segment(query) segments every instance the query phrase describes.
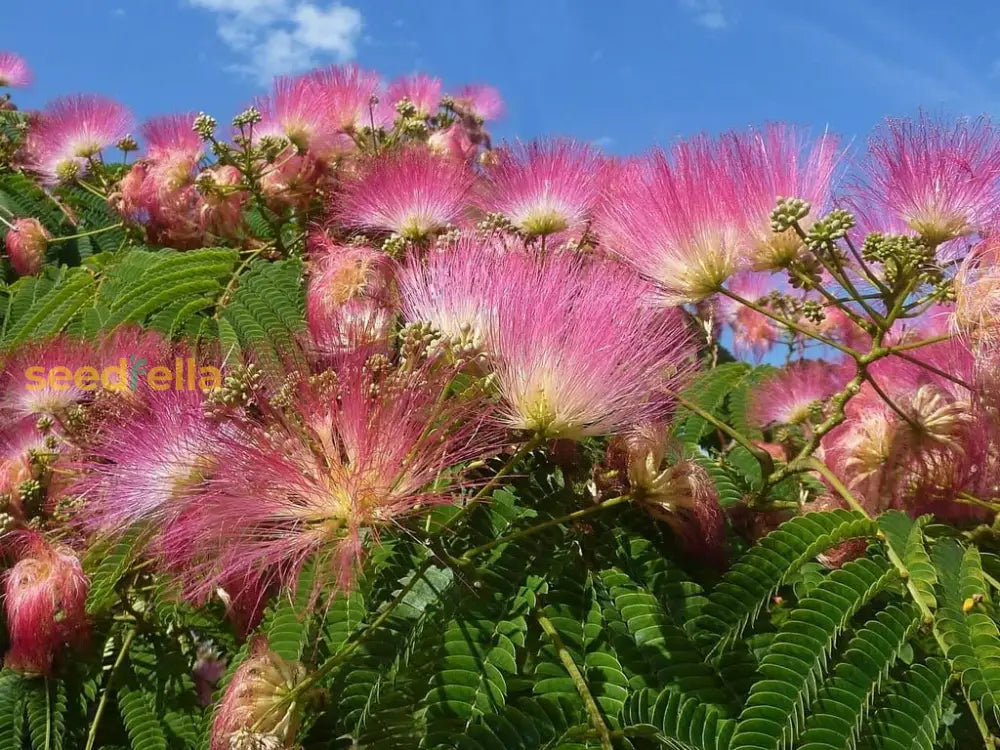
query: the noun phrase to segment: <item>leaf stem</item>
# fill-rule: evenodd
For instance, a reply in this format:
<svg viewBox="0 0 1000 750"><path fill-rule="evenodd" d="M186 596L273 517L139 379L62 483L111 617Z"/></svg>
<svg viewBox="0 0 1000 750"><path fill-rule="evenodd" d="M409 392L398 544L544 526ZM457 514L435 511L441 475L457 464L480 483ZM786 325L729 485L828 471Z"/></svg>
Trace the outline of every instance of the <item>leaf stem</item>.
<svg viewBox="0 0 1000 750"><path fill-rule="evenodd" d="M561 662L572 680L583 702L591 723L597 734L603 750L613 750L612 739L607 725L585 679L552 622L540 611L536 611L536 619L539 624L554 646Z"/></svg>
<svg viewBox="0 0 1000 750"><path fill-rule="evenodd" d="M123 222L118 222L118 223L104 227L71 235L53 238L49 240L49 244L53 244L75 239L91 236L114 230L124 226Z"/></svg>
<svg viewBox="0 0 1000 750"><path fill-rule="evenodd" d="M118 671L121 667L125 660L137 631L133 628L127 631L115 661L110 671L93 719L88 734L85 750L93 750L96 741L99 725L107 704L112 685Z"/></svg>
<svg viewBox="0 0 1000 750"><path fill-rule="evenodd" d="M675 392L671 392L673 396L682 406L705 420L737 442L751 453L761 466L763 476L769 475L774 469L773 459L765 450L755 445L747 438L738 431L716 417L706 410Z"/></svg>

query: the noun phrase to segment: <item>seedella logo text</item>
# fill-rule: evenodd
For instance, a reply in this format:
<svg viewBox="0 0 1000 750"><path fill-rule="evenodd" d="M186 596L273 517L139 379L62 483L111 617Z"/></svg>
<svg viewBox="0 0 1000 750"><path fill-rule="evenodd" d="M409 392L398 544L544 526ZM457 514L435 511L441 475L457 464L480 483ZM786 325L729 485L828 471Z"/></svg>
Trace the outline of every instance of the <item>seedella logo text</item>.
<svg viewBox="0 0 1000 750"><path fill-rule="evenodd" d="M116 391L137 391L141 384L147 384L152 390L163 391L172 389L180 391L213 390L222 385L222 374L219 368L212 366L198 366L193 358L175 358L172 368L164 365L151 366L146 358L129 355L119 359L119 363L101 368L90 366L82 366L72 369L66 366L55 366L48 368L33 365L25 370L26 389L36 391L45 389L66 390L73 388L84 391L94 391L100 388Z"/></svg>

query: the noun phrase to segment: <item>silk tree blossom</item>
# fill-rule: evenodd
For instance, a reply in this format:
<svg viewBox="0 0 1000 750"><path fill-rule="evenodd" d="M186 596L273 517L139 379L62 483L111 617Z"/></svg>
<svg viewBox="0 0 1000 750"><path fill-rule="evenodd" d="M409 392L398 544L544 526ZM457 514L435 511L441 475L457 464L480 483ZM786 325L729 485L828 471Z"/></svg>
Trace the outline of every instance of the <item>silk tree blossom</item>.
<svg viewBox="0 0 1000 750"><path fill-rule="evenodd" d="M248 658L236 670L215 713L209 750L261 750L293 747L301 720L301 705L293 702L282 707L282 701L306 676L306 670L302 664L284 659L269 648L266 640L259 635L250 642Z"/></svg>
<svg viewBox="0 0 1000 750"><path fill-rule="evenodd" d="M64 646L78 643L87 633L87 619L85 606L89 583L78 558L69 547L52 545L39 532L18 532L14 542L19 549L19 561L4 575L4 605L10 645L4 661L5 667L21 674L30 676L51 675L55 657Z"/></svg>
<svg viewBox="0 0 1000 750"><path fill-rule="evenodd" d="M880 388L864 383L858 394L846 404L846 421L824 437L822 445L828 465L875 510L894 506L908 509L913 503L913 490L933 475L941 463L965 461L969 447L975 447L974 435L979 428L978 410L971 394L965 387L917 365L893 357L872 364L868 371ZM950 341L922 347L921 361L966 382L972 382L975 360L961 342Z"/></svg>
<svg viewBox="0 0 1000 750"><path fill-rule="evenodd" d="M704 468L685 455L682 447L671 438L668 426L664 423L637 425L629 432L614 439L608 449L608 464L627 477L627 490L633 493L639 505L653 517L670 525L687 553L717 568L724 568L726 563L726 521L713 483Z"/></svg>
<svg viewBox="0 0 1000 750"><path fill-rule="evenodd" d="M205 415L202 392L170 389L162 391L151 391L145 401L122 414L115 414L114 424L107 424L88 445L84 456L77 461L77 473L80 478L70 492L84 500L77 513L78 520L91 531L106 534L122 533L137 523L163 524L177 515L191 496L200 490L217 465L215 447L219 426L211 423Z"/></svg>
<svg viewBox="0 0 1000 750"><path fill-rule="evenodd" d="M217 586L257 580L262 574L286 585L294 583L303 564L311 558L342 586L350 582L366 544L376 541L380 530L427 506L451 501L453 492L465 483L459 464L493 454L497 441L489 400L473 392L443 397L457 370L431 358L397 367L367 362L366 355L347 358L336 371L316 376L288 393L281 410L267 416L265 423L241 423L233 434L219 437L219 465L207 488L165 532L161 547L193 597L209 595Z"/></svg>
<svg viewBox="0 0 1000 750"><path fill-rule="evenodd" d="M28 86L32 83L33 77L26 61L21 57L11 52L0 51L0 87L21 88Z"/></svg>
<svg viewBox="0 0 1000 750"><path fill-rule="evenodd" d="M10 262L16 273L20 276L35 275L40 271L51 235L36 218L22 218L14 220L6 236L5 241Z"/></svg>
<svg viewBox="0 0 1000 750"><path fill-rule="evenodd" d="M429 117L437 112L441 101L442 93L442 83L440 79L423 74L416 74L397 79L389 85L386 95L387 103L394 108L403 100L409 101L414 108L417 116L423 118Z"/></svg>
<svg viewBox="0 0 1000 750"><path fill-rule="evenodd" d="M331 157L337 152L347 150L353 144L340 131L330 99L322 86L310 76L280 77L275 80L272 92L268 97L256 101L256 105L262 114L262 122L253 130L256 137L271 135L286 139L300 152L308 152L320 159Z"/></svg>
<svg viewBox="0 0 1000 750"><path fill-rule="evenodd" d="M94 394L75 384L75 375L83 366L95 367L94 349L88 344L66 337L57 337L46 341L36 342L19 347L6 356L0 376L0 418L14 421L29 417L37 418L43 416L60 418L70 406L89 400Z"/></svg>
<svg viewBox="0 0 1000 750"><path fill-rule="evenodd" d="M994 238L989 238L972 249L962 262L954 278L955 305L952 317L953 328L978 345L991 347L1000 342L1000 243Z"/></svg>
<svg viewBox="0 0 1000 750"><path fill-rule="evenodd" d="M166 115L152 119L143 124L141 133L148 147L144 161L148 167L149 179L144 187L147 190L154 190L158 193L177 189L183 185L193 182L196 167L199 160L203 155L203 144L200 137L193 131L192 124L197 116L193 113Z"/></svg>
<svg viewBox="0 0 1000 750"><path fill-rule="evenodd" d="M23 521L24 511L22 504L21 490L23 483L34 478L34 456L50 453L53 449L48 446L46 438L38 428L35 419L26 418L6 426L0 431L0 507L6 513Z"/></svg>
<svg viewBox="0 0 1000 750"><path fill-rule="evenodd" d="M342 132L350 134L369 128L381 128L391 126L393 117L388 108L377 106L382 94L382 80L378 73L365 70L353 64L332 66L306 74L305 78L317 85L327 101L333 124Z"/></svg>
<svg viewBox="0 0 1000 750"><path fill-rule="evenodd" d="M413 323L427 323L448 340L490 350L486 337L495 329L497 300L503 293L497 290L517 272L523 260L464 235L458 242L442 250L432 250L424 260L412 255L400 270L398 278L404 320Z"/></svg>
<svg viewBox="0 0 1000 750"><path fill-rule="evenodd" d="M453 95L452 99L456 106L464 113L484 122L502 118L505 113L505 106L502 97L497 89L491 86L483 84L471 84L462 88Z"/></svg>
<svg viewBox="0 0 1000 750"><path fill-rule="evenodd" d="M549 439L570 438L613 434L639 422L656 421L671 407L669 396L693 368L691 336L680 311L655 308L646 303L653 291L625 267L609 262L586 264L568 254L558 254L542 259L526 257L518 268L512 268L501 294L495 295L496 313L488 340L494 354L494 375L504 402L502 420L511 428L529 431Z"/></svg>
<svg viewBox="0 0 1000 750"><path fill-rule="evenodd" d="M325 240L320 242L322 253L314 263L307 287L306 298L307 321L312 342L323 355L340 355L361 347L374 351L387 349L398 307L398 296L395 290L392 261L385 253L366 247L339 247Z"/></svg>
<svg viewBox="0 0 1000 750"><path fill-rule="evenodd" d="M89 166L88 160L97 157L100 152L127 134L133 124L132 116L124 106L110 99L98 95L81 94L57 98L42 111L30 130L25 144L28 166L49 182L54 183L85 173Z"/></svg>
<svg viewBox="0 0 1000 750"><path fill-rule="evenodd" d="M1000 203L1000 137L991 122L984 118L973 120L962 119L953 124L937 121L922 113L916 120L889 119L870 141L868 159L863 165L863 176L856 201L884 205L886 210L896 215L930 244L934 245L989 228Z"/></svg>
<svg viewBox="0 0 1000 750"><path fill-rule="evenodd" d="M831 181L839 157L837 139L827 133L811 142L804 133L789 125L777 123L758 129L726 134L722 141L731 182L727 187L743 211L745 227L752 241L747 250L750 265L757 270L781 269L796 258L804 245L792 228L776 234L771 228L770 216L780 197L808 200L812 207L811 215L804 220L807 226L813 218L821 216L830 203Z"/></svg>
<svg viewBox="0 0 1000 750"><path fill-rule="evenodd" d="M346 182L340 195L334 199L334 212L346 226L372 231L395 233L409 240L421 240L446 227L460 222L465 215L474 176L465 165L435 155L425 148L409 147L368 162L358 175Z"/></svg>
<svg viewBox="0 0 1000 750"><path fill-rule="evenodd" d="M584 230L600 197L602 187L601 176L604 160L597 151L586 145L558 139L546 142L519 143L496 151L487 172L488 179L483 186L478 203L482 211L504 215L520 232L529 237L543 236L566 230L577 233Z"/></svg>
<svg viewBox="0 0 1000 750"><path fill-rule="evenodd" d="M623 166L608 181L597 224L597 231L603 245L657 285L663 302L670 305L698 302L714 295L725 282L740 269L747 247L742 209L730 188L718 144L703 136L677 144L668 154L657 150L644 160Z"/></svg>
<svg viewBox="0 0 1000 750"><path fill-rule="evenodd" d="M849 379L844 368L822 360L801 360L785 367L765 379L754 389L750 411L750 418L761 427L776 425L799 425L808 423L812 417L821 412L829 398L843 387Z"/></svg>

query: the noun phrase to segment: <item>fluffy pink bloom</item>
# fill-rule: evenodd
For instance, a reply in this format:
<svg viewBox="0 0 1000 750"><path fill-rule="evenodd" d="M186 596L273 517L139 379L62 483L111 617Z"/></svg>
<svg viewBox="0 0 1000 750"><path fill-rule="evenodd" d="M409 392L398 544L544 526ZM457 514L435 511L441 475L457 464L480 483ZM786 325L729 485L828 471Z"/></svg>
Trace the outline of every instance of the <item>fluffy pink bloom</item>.
<svg viewBox="0 0 1000 750"><path fill-rule="evenodd" d="M733 332L733 346L736 353L742 356L751 355L759 361L782 337L782 329L774 320L729 297L719 296L716 305L721 322L728 324ZM757 303L773 289L773 278L766 274L753 272L742 272L731 279L727 286L729 290L750 302Z"/></svg>
<svg viewBox="0 0 1000 750"><path fill-rule="evenodd" d="M304 208L308 206L315 197L317 186L324 177L324 166L322 162L310 154L298 155L281 154L277 164L265 172L261 179L261 189L270 208L279 210L290 207Z"/></svg>
<svg viewBox="0 0 1000 750"><path fill-rule="evenodd" d="M0 432L0 497L7 496L9 501L5 508L5 512L22 514L23 510L20 504L20 488L22 483L33 478L32 452L46 453L51 451L46 445L45 436L38 430L35 419L27 418L4 427Z"/></svg>
<svg viewBox="0 0 1000 750"><path fill-rule="evenodd" d="M46 415L61 416L68 407L90 399L97 385L89 391L75 383L75 375L81 367L89 366L100 369L91 346L66 337L58 337L47 341L32 343L20 347L7 355L0 378L0 414L6 421ZM85 387L89 383L80 381Z"/></svg>
<svg viewBox="0 0 1000 750"><path fill-rule="evenodd" d="M198 391L179 391L172 388L162 391L150 390L146 399L108 426L88 447L87 455L78 464L81 479L71 492L85 501L77 516L88 529L104 533L120 533L139 522L163 523L178 513L189 496L199 489L215 468L214 444L218 428L205 417L202 394Z"/></svg>
<svg viewBox="0 0 1000 750"><path fill-rule="evenodd" d="M503 421L512 428L530 431L551 439L613 434L637 423L659 420L670 406L669 394L693 366L690 333L680 312L653 308L645 304L651 290L624 267L608 262L586 264L568 254L556 254L543 259L525 257L519 268L512 268L501 294L496 295L494 329L487 337L494 352L494 370L503 400Z"/></svg>
<svg viewBox="0 0 1000 750"><path fill-rule="evenodd" d="M917 365L894 357L874 363L868 370L881 390L894 402L891 407L868 382L846 405L847 420L825 436L822 445L828 465L875 511L894 506L910 508L913 490L940 473L940 467L964 462L980 447L991 443L974 437L980 422L971 393L962 386ZM922 361L967 382L972 381L973 357L959 342L951 341L924 347L918 351Z"/></svg>
<svg viewBox="0 0 1000 750"><path fill-rule="evenodd" d="M33 77L25 60L16 54L0 50L0 87L6 87L19 88L28 86L32 83Z"/></svg>
<svg viewBox="0 0 1000 750"><path fill-rule="evenodd" d="M367 367L365 355L346 359L337 370L303 383L288 410L269 415L268 425L241 423L232 435L219 436L219 466L207 489L165 533L162 548L193 596L208 595L219 585L256 581L262 575L285 584L294 582L303 563L315 557L343 586L349 582L366 540L377 538L379 528L426 506L449 501L454 490L463 482L462 473L449 467L490 454L496 447L487 425L491 411L485 397L440 397L455 375L454 368L429 359L404 369ZM241 592L226 588L234 598Z"/></svg>
<svg viewBox="0 0 1000 750"><path fill-rule="evenodd" d="M666 304L697 302L715 294L724 282L738 270L747 245L741 208L725 172L717 144L703 137L676 144L669 155L657 150L642 162L622 166L608 183L597 226L604 245L657 285Z"/></svg>
<svg viewBox="0 0 1000 750"><path fill-rule="evenodd" d="M750 413L750 418L762 427L778 424L801 424L807 422L813 414L814 405L822 407L831 396L843 387L848 378L842 368L821 360L802 360L785 367L770 376L754 389Z"/></svg>
<svg viewBox="0 0 1000 750"><path fill-rule="evenodd" d="M259 100L256 105L263 115L263 121L253 130L256 136L274 135L286 138L301 152L309 151L315 156L322 158L331 154L339 146L341 150L352 143L338 132L336 113L332 108L330 99L322 86L309 76L294 77L280 77L275 80L273 91L269 97Z"/></svg>
<svg viewBox="0 0 1000 750"><path fill-rule="evenodd" d="M718 568L726 567L726 522L714 485L704 469L685 455L682 448L671 439L667 425L661 424L638 425L627 434L614 439L608 450L609 464L627 476L627 485L650 515L670 525L682 544L686 552Z"/></svg>
<svg viewBox="0 0 1000 750"><path fill-rule="evenodd" d="M386 98L389 104L393 107L406 98L414 106L419 117L428 117L436 113L440 104L442 89L442 83L440 79L422 74L417 74L401 78L392 82L388 88Z"/></svg>
<svg viewBox="0 0 1000 750"><path fill-rule="evenodd" d="M369 162L359 175L348 181L334 205L336 213L346 225L362 229L396 233L407 239L418 240L461 220L467 210L467 202L474 178L467 166L436 156L424 148L405 148Z"/></svg>
<svg viewBox="0 0 1000 750"><path fill-rule="evenodd" d="M325 354L339 354L361 347L386 348L398 306L394 288L392 261L386 254L366 247L338 247L329 243L323 243L325 252L314 266L307 288L306 298L307 320L313 343Z"/></svg>
<svg viewBox="0 0 1000 750"><path fill-rule="evenodd" d="M249 193L241 188L243 180L240 170L233 165L222 165L207 168L199 175L199 179L211 181L212 189L203 191L203 202L201 208L201 224L206 234L229 238L236 237L242 224L243 207L249 199Z"/></svg>
<svg viewBox="0 0 1000 750"><path fill-rule="evenodd" d="M69 548L53 546L36 532L22 532L17 540L21 552L19 561L4 576L4 604L10 644L4 663L7 668L25 675L50 675L56 654L63 646L77 642L85 634L87 627L85 604L89 584L78 558Z"/></svg>
<svg viewBox="0 0 1000 750"><path fill-rule="evenodd" d="M482 84L472 84L464 87L454 94L452 98L458 108L480 120L484 121L497 120L505 115L505 107L501 94L494 87Z"/></svg>
<svg viewBox="0 0 1000 750"><path fill-rule="evenodd" d="M26 144L29 166L52 183L86 171L87 159L97 156L101 150L115 143L129 131L133 124L132 116L125 107L110 99L97 95L83 94L59 98L45 108L29 132Z"/></svg>
<svg viewBox="0 0 1000 750"><path fill-rule="evenodd" d="M488 178L478 204L484 211L502 214L519 230L529 236L547 235L566 230L576 232L583 231L600 196L603 160L600 154L590 147L567 140L554 140L546 142L536 142L498 149L494 154L495 159L487 171Z"/></svg>
<svg viewBox="0 0 1000 750"><path fill-rule="evenodd" d="M327 100L331 118L338 129L346 133L351 133L375 126L377 128L391 126L393 117L388 108L377 106L382 93L382 80L378 73L364 70L356 65L347 65L333 66L307 74L305 78L317 84Z"/></svg>
<svg viewBox="0 0 1000 750"><path fill-rule="evenodd" d="M460 124L455 123L443 129L434 131L428 138L427 145L432 152L439 155L449 157L459 161L467 161L473 158L478 150L478 143L471 137L467 128Z"/></svg>
<svg viewBox="0 0 1000 750"><path fill-rule="evenodd" d="M250 643L249 656L235 671L214 717L210 746L210 750L236 750L256 748L271 748L276 749L293 747L300 723L300 708L297 702L291 702L282 707L281 700L306 677L306 669L299 663L286 660L271 650L263 637L256 637Z"/></svg>
<svg viewBox="0 0 1000 750"><path fill-rule="evenodd" d="M11 264L18 275L24 276L37 274L41 269L44 257L51 235L36 218L22 218L14 221L6 236L6 245Z"/></svg>
<svg viewBox="0 0 1000 750"><path fill-rule="evenodd" d="M722 139L733 190L739 197L738 203L743 210L746 230L752 239L748 252L751 265L758 270L781 268L797 256L803 245L799 237L792 229L779 234L771 230L770 217L779 197L804 199L812 205L811 215L805 219L807 224L822 214L830 203L831 178L838 159L837 139L827 134L812 142L800 131L791 126L779 123L767 125L763 128L726 134Z"/></svg>
<svg viewBox="0 0 1000 750"><path fill-rule="evenodd" d="M521 263L518 259L487 246L473 238L463 236L457 243L442 250L432 250L425 259L412 256L400 270L398 277L404 319L410 322L429 323L447 339L489 349L486 338L495 327L496 299L500 296L496 291Z"/></svg>
<svg viewBox="0 0 1000 750"><path fill-rule="evenodd" d="M1000 341L1000 276L1000 243L994 237L984 241L971 250L962 262L954 278L955 304L953 315L954 328L968 336L976 343L991 346Z"/></svg>
<svg viewBox="0 0 1000 750"><path fill-rule="evenodd" d="M203 145L201 139L191 128L196 116L191 113L162 116L148 121L142 127L141 132L149 147L145 160L148 165L152 185L147 184L146 190L152 188L158 191L172 190L192 181L196 164L203 154Z"/></svg>
<svg viewBox="0 0 1000 750"><path fill-rule="evenodd" d="M988 228L1000 203L1000 139L993 125L987 119L961 120L952 125L936 121L922 113L916 120L889 119L869 143L869 155L864 167L864 177L855 200L882 205L931 243L936 244Z"/></svg>

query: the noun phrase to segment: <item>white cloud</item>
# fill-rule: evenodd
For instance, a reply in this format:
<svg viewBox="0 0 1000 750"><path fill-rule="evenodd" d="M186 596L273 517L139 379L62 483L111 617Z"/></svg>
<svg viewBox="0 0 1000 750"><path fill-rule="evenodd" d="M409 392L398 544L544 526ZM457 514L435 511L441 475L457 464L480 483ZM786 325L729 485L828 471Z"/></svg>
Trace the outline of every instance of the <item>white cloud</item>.
<svg viewBox="0 0 1000 750"><path fill-rule="evenodd" d="M363 25L362 15L358 9L336 2L305 2L301 0L185 0L188 4L217 14L216 30L223 43L243 59L232 68L253 75L266 84L275 75L298 72L329 61L341 62L354 58Z"/></svg>
<svg viewBox="0 0 1000 750"><path fill-rule="evenodd" d="M681 0L681 6L692 15L695 22L705 28L714 31L724 29L730 25L730 20L727 15L722 0Z"/></svg>

